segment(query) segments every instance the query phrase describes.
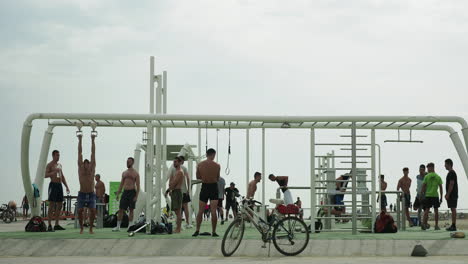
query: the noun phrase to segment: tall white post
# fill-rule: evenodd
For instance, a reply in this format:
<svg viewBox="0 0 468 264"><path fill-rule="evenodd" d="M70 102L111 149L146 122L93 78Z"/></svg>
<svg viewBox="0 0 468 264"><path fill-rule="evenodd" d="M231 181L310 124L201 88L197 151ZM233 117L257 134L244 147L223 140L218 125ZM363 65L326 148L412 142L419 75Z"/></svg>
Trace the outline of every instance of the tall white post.
<svg viewBox="0 0 468 264"><path fill-rule="evenodd" d="M246 192L247 194L249 181L250 175L249 177L250 165L250 138L249 140L250 129L246 129Z"/></svg>
<svg viewBox="0 0 468 264"><path fill-rule="evenodd" d="M155 218L158 223L161 219L161 188L163 188L161 179L162 177L162 129L159 125L156 129L155 137L156 136L155 144L156 148L155 154L156 154L155 170L155 174L156 180L155 178L156 192L155 194L156 198L156 205ZM156 114L162 114L162 87L163 83L161 75L158 75L156 79L157 84L156 93Z"/></svg>
<svg viewBox="0 0 468 264"><path fill-rule="evenodd" d="M263 176L262 183L262 203L264 206L265 202L265 184L267 177L265 174L265 169L266 171L265 164L265 128L262 128L262 178Z"/></svg>
<svg viewBox="0 0 468 264"><path fill-rule="evenodd" d="M152 206L153 190L153 186L154 164L153 162L154 158L154 128L151 121L149 121L147 127L147 146L146 153L145 176L146 204L146 210L145 214L148 227L146 229L146 233L149 234L151 229L151 221L153 214ZM149 110L150 114L154 114L155 107L154 84L155 80L154 67L154 56L150 56L150 70L149 74L150 88L150 101Z"/></svg>
<svg viewBox="0 0 468 264"><path fill-rule="evenodd" d="M356 123L354 122L353 121L351 130L352 140L351 148L352 150L352 233L353 235L357 234L357 192L356 194L357 186L356 155L356 144L357 146L356 137Z"/></svg>
<svg viewBox="0 0 468 264"><path fill-rule="evenodd" d="M44 181L47 162L47 158L49 151L53 134L53 126L49 126L47 130L44 133L42 145L37 167L36 176L34 182L40 191L40 196L36 200L36 207L31 207L32 216L40 215L41 203L41 197L44 197L42 192L43 188L43 183ZM33 200L28 197L28 201L33 201ZM32 205L32 202L28 203Z"/></svg>
<svg viewBox="0 0 468 264"><path fill-rule="evenodd" d="M316 207L317 202L316 199L316 192L315 185L316 187L315 165L315 129L311 127L310 134L310 203L311 223L310 223L312 235L315 231L315 227Z"/></svg>
<svg viewBox="0 0 468 264"><path fill-rule="evenodd" d="M147 125L147 138L146 159L146 163L145 167L146 171L145 181L146 197L146 208L145 212L146 220L147 224L151 227L151 222L153 214L153 207L152 203L153 191L153 185L154 165L153 160L154 162L154 153L153 134L154 128L152 122L153 121L149 121ZM147 228L145 233L150 234L151 228ZM158 222L161 219L157 219Z"/></svg>
<svg viewBox="0 0 468 264"><path fill-rule="evenodd" d="M372 129L371 132L371 205L372 207L370 211L371 221L371 229L373 233L374 231L374 227L376 215L380 210L380 205L378 210L377 208L376 201L376 154L375 147L376 149L375 142L375 129Z"/></svg>
<svg viewBox="0 0 468 264"><path fill-rule="evenodd" d="M166 177L168 171L167 162L167 128L163 127L165 128L162 128L162 149L161 162L163 166L162 167L162 177ZM160 89L161 95L163 100L162 105L162 110L163 114L167 114L167 72L163 70L162 83L162 89ZM166 181L163 181L162 186L158 186L161 190L163 193L165 189L165 185L164 187Z"/></svg>

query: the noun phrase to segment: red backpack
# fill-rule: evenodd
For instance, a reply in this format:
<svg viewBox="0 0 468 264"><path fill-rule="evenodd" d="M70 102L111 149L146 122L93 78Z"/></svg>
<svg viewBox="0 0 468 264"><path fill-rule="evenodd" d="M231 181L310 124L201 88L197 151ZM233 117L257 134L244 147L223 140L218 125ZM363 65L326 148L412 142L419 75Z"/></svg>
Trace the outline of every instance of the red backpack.
<svg viewBox="0 0 468 264"><path fill-rule="evenodd" d="M382 211L375 221L374 232L377 233L395 233L397 232L397 228L395 224L394 220L392 216Z"/></svg>
<svg viewBox="0 0 468 264"><path fill-rule="evenodd" d="M280 206L279 204L277 209L279 213L284 214L299 214L299 207L295 206L297 205L289 204L286 206L282 204Z"/></svg>
<svg viewBox="0 0 468 264"><path fill-rule="evenodd" d="M25 228L25 231L28 232L46 232L47 230L46 226L43 220L40 216L33 216L28 223Z"/></svg>

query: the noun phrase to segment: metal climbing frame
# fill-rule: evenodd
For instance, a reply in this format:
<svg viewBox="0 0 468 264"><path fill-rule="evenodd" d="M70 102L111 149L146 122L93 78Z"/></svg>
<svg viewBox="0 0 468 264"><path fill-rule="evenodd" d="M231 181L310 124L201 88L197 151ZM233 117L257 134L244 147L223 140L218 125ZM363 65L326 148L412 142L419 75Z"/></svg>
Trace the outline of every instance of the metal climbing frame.
<svg viewBox="0 0 468 264"><path fill-rule="evenodd" d="M151 56L150 71L150 114L63 113L40 113L30 114L24 121L21 140L21 168L24 188L30 202L34 200L29 167L29 157L30 137L34 120L48 120L49 125L44 135L36 175L34 182L42 190L46 163L54 127L75 126L79 123L88 126L95 123L99 127L132 127L147 128L148 136L147 149L153 149L156 145L156 153L148 152L148 157L155 156L147 160L145 182L146 186L160 186L163 154L160 150L165 151L166 133L166 128L199 128L198 146L201 144L200 130L204 128L213 129L229 129L229 123L231 129L246 129L246 178L248 183L249 173L249 133L251 129L262 129L262 171L265 176L266 134L266 129L306 129L310 131L310 201L312 205L316 205L315 151L315 129L352 129L354 136L356 130L370 129L373 136L372 144L376 144L374 131L382 129L444 131L448 132L463 166L466 175L468 175L468 160L467 149L463 144L458 133L450 126L439 123L458 123L461 127L465 142L468 142L468 124L465 119L455 116L252 116L218 115L181 115L167 114L162 106L167 97L167 79L165 71L162 75L154 75L154 58ZM156 188L156 194L152 195L152 188L147 188L146 215L152 215L153 208L150 202L153 196L161 197L160 188ZM311 205L311 223L315 222L316 207ZM356 156L356 137L352 137L353 141L351 148L354 157ZM265 181L262 181L262 202L265 203ZM352 167L354 174L356 170L356 159L352 158ZM39 214L39 208L32 208L33 213ZM155 214L158 220L161 214L158 209ZM201 149L198 147L198 156L201 156ZM161 208L159 202L155 208ZM158 84L155 90L154 83ZM311 224L313 230L315 225Z"/></svg>

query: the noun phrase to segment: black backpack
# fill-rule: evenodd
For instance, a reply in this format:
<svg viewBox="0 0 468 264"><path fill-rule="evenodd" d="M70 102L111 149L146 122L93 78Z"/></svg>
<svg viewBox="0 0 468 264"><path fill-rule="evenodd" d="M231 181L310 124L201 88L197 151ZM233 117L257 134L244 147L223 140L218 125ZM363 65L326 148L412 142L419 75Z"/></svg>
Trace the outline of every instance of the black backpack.
<svg viewBox="0 0 468 264"><path fill-rule="evenodd" d="M46 232L47 230L46 226L42 218L38 216L33 216L28 223L25 228L25 231L28 232Z"/></svg>

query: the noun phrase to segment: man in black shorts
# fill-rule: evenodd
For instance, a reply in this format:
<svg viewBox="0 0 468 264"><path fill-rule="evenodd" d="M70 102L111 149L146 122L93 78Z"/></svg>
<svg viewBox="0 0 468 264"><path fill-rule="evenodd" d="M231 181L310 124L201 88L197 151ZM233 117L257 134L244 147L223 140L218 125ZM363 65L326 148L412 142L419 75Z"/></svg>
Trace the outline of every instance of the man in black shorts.
<svg viewBox="0 0 468 264"><path fill-rule="evenodd" d="M447 207L450 208L452 217L452 225L448 228L445 229L448 231L456 231L456 219L457 211L458 189L457 177L456 173L453 169L453 161L450 159L446 159L445 162L445 167L448 171L448 173L446 179L446 193L445 198L447 201Z"/></svg>
<svg viewBox="0 0 468 264"><path fill-rule="evenodd" d="M58 162L60 157L60 153L58 150L54 150L52 153L53 160L47 164L46 169L45 178L50 178L50 182L48 192L49 211L48 216L48 231L53 232L59 230L66 230L59 225L59 221L62 207L62 204L64 200L63 189L62 184L64 184L68 195L70 192L67 182L63 173L61 164ZM55 225L52 229L51 223L54 217L55 219Z"/></svg>
<svg viewBox="0 0 468 264"><path fill-rule="evenodd" d="M134 160L131 156L127 160L127 170L122 173L122 177L120 185L118 190L116 193L116 199L119 200L119 196L123 188L122 198L121 196L119 207L117 226L111 231L120 231L121 222L123 217L123 213L129 208L129 226L133 225L133 210L134 212L136 202L138 198L140 187L140 177L138 172L133 168Z"/></svg>
<svg viewBox="0 0 468 264"><path fill-rule="evenodd" d="M217 208L219 196L218 186L218 182L220 177L220 165L214 161L216 155L216 151L211 148L207 150L206 155L207 159L203 161L198 164L196 174L196 178L202 180L202 185L199 200L199 210L197 216L197 221L196 232L192 236L196 238L199 234L203 214L205 207L210 199L211 220L212 224L212 237L217 237L220 235L216 234L217 218Z"/></svg>
<svg viewBox="0 0 468 264"><path fill-rule="evenodd" d="M239 191L236 187L235 189L235 183L233 182L231 182L229 187L225 189L225 199L226 219L230 218L229 217L229 210L232 209L234 216L235 219L237 216L237 206L236 197L238 197L240 196Z"/></svg>

